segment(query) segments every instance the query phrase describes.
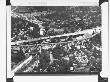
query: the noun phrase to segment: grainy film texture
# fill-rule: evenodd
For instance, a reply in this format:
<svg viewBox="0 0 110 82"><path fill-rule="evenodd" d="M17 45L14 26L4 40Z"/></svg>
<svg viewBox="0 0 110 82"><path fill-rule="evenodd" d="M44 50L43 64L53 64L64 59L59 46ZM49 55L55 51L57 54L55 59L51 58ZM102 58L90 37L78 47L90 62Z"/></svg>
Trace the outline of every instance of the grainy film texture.
<svg viewBox="0 0 110 82"><path fill-rule="evenodd" d="M97 6L12 6L11 9L11 69L16 73L45 73L65 73L88 72L86 73L95 72L100 72L102 67L102 58L101 30L101 7Z"/></svg>

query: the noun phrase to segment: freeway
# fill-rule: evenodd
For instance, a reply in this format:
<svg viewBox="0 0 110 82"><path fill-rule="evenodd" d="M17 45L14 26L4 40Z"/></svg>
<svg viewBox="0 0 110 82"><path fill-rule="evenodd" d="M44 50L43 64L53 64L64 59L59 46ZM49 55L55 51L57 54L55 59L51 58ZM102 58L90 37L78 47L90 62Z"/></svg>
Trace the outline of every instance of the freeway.
<svg viewBox="0 0 110 82"><path fill-rule="evenodd" d="M43 37L26 40L24 40L13 42L11 42L11 45L20 45L24 43L37 42L37 41L42 42L42 40L49 40L50 41L51 38L51 40L56 38L61 39L62 37L66 37L66 38L70 37L71 39L71 35L74 41L77 40L77 41L87 39L92 37L100 33L101 31L101 27L97 27L92 29L87 29L82 31L71 33L64 34L60 35L53 36ZM48 43L52 43L52 42L46 42ZM66 42L67 42L67 41L66 40ZM58 42L57 41L57 43L58 43ZM39 43L38 42L38 44L39 44ZM41 43L40 42L40 44L41 44Z"/></svg>

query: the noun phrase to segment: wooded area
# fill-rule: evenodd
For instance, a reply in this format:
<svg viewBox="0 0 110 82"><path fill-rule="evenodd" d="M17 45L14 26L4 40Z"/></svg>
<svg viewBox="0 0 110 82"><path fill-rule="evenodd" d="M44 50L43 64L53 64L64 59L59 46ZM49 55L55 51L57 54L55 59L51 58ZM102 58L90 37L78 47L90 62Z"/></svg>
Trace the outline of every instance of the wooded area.
<svg viewBox="0 0 110 82"><path fill-rule="evenodd" d="M12 41L11 48L11 58L12 70L16 72L38 72L36 73L45 72L74 72L97 72L101 71L102 55L101 46L101 8L98 6L76 6L78 7L72 6L44 6L40 7L40 6L36 7L32 6L27 7L25 6L21 7L17 6L19 7L12 7L11 22L11 43ZM26 64L26 60L32 56L32 60L31 58ZM15 10L13 9L16 8Z"/></svg>

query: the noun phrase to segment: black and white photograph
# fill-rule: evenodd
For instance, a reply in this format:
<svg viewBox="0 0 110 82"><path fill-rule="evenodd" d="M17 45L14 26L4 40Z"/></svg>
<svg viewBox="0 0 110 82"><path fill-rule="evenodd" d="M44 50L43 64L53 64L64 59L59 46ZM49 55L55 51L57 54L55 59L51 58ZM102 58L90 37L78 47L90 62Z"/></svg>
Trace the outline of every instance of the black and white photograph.
<svg viewBox="0 0 110 82"><path fill-rule="evenodd" d="M92 73L101 72L102 68L102 35L101 31L102 27L102 18L101 7L99 6L11 6L11 70L15 72L16 73L48 73L66 73Z"/></svg>
<svg viewBox="0 0 110 82"><path fill-rule="evenodd" d="M1 35L0 46L0 82L56 82L72 82L70 81L79 82L109 82L110 65L109 61L110 45L109 40L110 36L110 31L109 27L110 21L109 22L110 16L109 9L109 0L0 0L0 22L1 26L0 35Z"/></svg>

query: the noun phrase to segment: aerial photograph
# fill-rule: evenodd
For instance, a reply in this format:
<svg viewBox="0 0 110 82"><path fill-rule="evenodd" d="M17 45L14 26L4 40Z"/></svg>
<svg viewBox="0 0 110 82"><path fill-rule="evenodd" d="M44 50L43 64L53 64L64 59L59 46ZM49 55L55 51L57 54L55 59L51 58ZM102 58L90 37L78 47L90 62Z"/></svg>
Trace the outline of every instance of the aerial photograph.
<svg viewBox="0 0 110 82"><path fill-rule="evenodd" d="M101 30L101 21L102 23L101 16L101 7L99 6L11 6L11 58L11 70L15 73L44 73L48 74L51 73L55 74L60 73L87 73L91 73L100 72L102 69L102 51Z"/></svg>

